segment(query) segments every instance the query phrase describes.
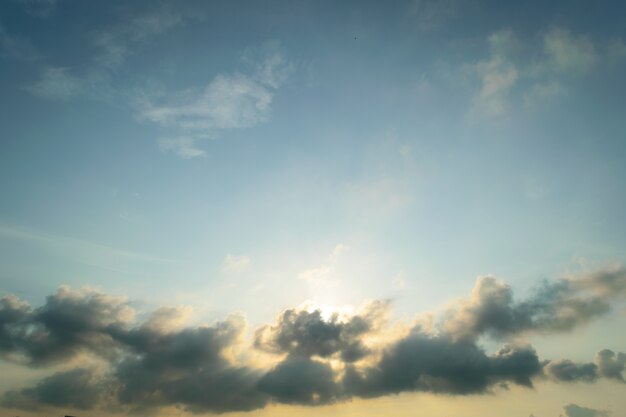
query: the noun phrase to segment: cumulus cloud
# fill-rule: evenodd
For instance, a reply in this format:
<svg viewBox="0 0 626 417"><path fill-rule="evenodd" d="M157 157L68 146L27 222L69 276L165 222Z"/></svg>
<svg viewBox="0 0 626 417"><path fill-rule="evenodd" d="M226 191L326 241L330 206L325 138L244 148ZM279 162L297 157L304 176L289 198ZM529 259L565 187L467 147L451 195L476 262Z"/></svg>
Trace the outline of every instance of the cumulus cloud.
<svg viewBox="0 0 626 417"><path fill-rule="evenodd" d="M490 357L473 342L455 341L444 336L435 336L416 332L399 341L386 350L380 361L374 366L359 370L353 367L348 368L344 378L346 390L353 395L364 397L373 397L404 392L417 391L452 394L474 394L487 392L493 385L505 382L511 382L524 386L532 386L531 378L540 374L541 368L538 357L533 349L529 347L506 346Z"/></svg>
<svg viewBox="0 0 626 417"><path fill-rule="evenodd" d="M596 381L598 377L598 368L596 364L590 363L579 364L567 359L559 359L561 360L550 361L544 368L546 375L557 381L570 382L582 382L591 383Z"/></svg>
<svg viewBox="0 0 626 417"><path fill-rule="evenodd" d="M623 373L626 367L626 354L620 352L616 353L608 349L603 349L595 355L594 361L589 363L576 363L570 360L564 359L550 361L545 364L545 374L552 379L562 382L580 382L591 383L600 378L604 378L622 383L626 383Z"/></svg>
<svg viewBox="0 0 626 417"><path fill-rule="evenodd" d="M479 278L469 298L460 301L448 309L441 323L441 331L461 339L473 339L485 334L498 338L502 338L526 332L552 332L569 331L594 319L607 314L611 309L612 302L617 299L622 299L626 293L626 269L621 267L591 273L549 283L545 282L526 299L518 301L514 299L512 290L509 285L490 276Z"/></svg>
<svg viewBox="0 0 626 417"><path fill-rule="evenodd" d="M3 358L36 366L51 364L69 360L84 352L88 352L107 357L113 353L114 349L113 341L105 330L111 326L120 326L132 320L133 312L123 299L89 291L74 291L62 286L56 294L47 297L46 302L42 307L34 309L11 296L4 297L0 302L0 353Z"/></svg>
<svg viewBox="0 0 626 417"><path fill-rule="evenodd" d="M314 356L325 358L337 355L345 362L353 362L365 356L368 352L361 339L364 334L376 329L380 325L389 304L385 302L375 302L366 306L361 313L346 317L341 317L337 312L329 318L324 320L321 310L317 309L312 311L291 309L282 312L276 325L260 327L255 334L255 347L273 353L286 353L290 355L310 358Z"/></svg>
<svg viewBox="0 0 626 417"><path fill-rule="evenodd" d="M173 152L185 158L192 158L204 154L196 145L200 141L215 137L220 132L233 129L246 129L267 122L270 116L272 103L277 89L285 82L291 71L292 67L286 59L277 43L268 43L259 48L246 51L242 58L249 68L247 72L239 72L218 74L205 87L168 95L168 97L157 99L146 96L139 98L137 114L140 119L154 123L173 133L173 138L161 139L161 149Z"/></svg>
<svg viewBox="0 0 626 417"><path fill-rule="evenodd" d="M335 376L333 370L328 364L305 357L299 357L291 356L279 364L264 375L259 382L259 389L268 394L277 402L286 404L317 405L327 404L336 400L340 394L341 386L334 381Z"/></svg>
<svg viewBox="0 0 626 417"><path fill-rule="evenodd" d="M0 299L0 356L5 360L33 367L62 366L67 370L50 375L31 386L9 390L0 396L1 406L28 410L64 407L79 409L115 408L122 411L145 411L172 406L198 413L255 410L272 403L314 406L348 400L411 392L427 392L450 395L486 394L511 384L532 388L534 380L547 378L560 383L595 382L601 378L623 384L626 355L606 349L599 352L591 363L578 363L566 359L542 360L531 345L520 342L520 335L534 331L551 332L568 330L604 313L614 300L624 299L624 269L610 269L546 284L525 300L516 301L509 286L491 277L480 279L470 297L457 303L427 327L419 321L406 333L385 333L389 303L378 300L356 310L338 310L333 313L309 307L287 309L279 314L275 323L257 327L251 340L245 337L247 324L243 315L233 315L209 325L186 326L190 308L161 307L142 320L124 299L88 290L77 291L63 288L46 299L45 305L35 308L11 294ZM501 348L490 354L478 343L482 335L505 340ZM261 356L271 360L250 362L248 358Z"/></svg>

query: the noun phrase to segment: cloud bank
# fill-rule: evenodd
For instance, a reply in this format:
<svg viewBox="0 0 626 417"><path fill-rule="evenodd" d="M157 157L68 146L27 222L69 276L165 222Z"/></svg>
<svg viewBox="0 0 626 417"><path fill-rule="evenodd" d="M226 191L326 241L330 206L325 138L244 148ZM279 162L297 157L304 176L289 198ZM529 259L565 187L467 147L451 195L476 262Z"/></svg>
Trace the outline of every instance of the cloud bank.
<svg viewBox="0 0 626 417"><path fill-rule="evenodd" d="M355 310L330 313L311 307L290 308L280 313L274 323L255 328L251 339L246 338L247 321L239 314L209 325L184 326L186 308L162 307L142 321L126 300L89 290L78 291L63 287L36 309L11 294L0 299L0 355L4 360L30 367L59 367L63 368L29 387L8 390L0 398L3 407L32 410L60 407L76 409L114 408L129 412L176 406L191 412L222 412L255 410L272 403L311 406L410 392L427 392L450 395L474 395L490 393L509 385L533 387L536 380L548 380L559 383L592 383L602 379L625 384L626 354L606 349L599 351L591 363L576 363L567 359L541 359L533 346L521 341L526 334L567 332L607 313L626 296L626 268L617 268L541 284L528 298L517 301L508 285L492 277L481 277L469 297L457 301L432 320L417 319L412 327L401 333L387 333L389 301L375 301ZM479 341L484 337L504 343L495 353L487 353ZM568 415L580 415L575 407Z"/></svg>

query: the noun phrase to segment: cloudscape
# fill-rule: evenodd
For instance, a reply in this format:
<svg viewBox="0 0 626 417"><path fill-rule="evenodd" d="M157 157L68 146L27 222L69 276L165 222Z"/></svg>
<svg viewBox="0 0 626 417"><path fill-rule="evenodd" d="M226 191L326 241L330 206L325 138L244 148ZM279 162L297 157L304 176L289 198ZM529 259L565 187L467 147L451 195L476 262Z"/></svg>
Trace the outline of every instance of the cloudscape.
<svg viewBox="0 0 626 417"><path fill-rule="evenodd" d="M315 1L149 1L5 0L0 5L0 410L1 416L240 416L615 417L626 416L626 136L626 49L625 6L619 1L520 2L483 0Z"/></svg>

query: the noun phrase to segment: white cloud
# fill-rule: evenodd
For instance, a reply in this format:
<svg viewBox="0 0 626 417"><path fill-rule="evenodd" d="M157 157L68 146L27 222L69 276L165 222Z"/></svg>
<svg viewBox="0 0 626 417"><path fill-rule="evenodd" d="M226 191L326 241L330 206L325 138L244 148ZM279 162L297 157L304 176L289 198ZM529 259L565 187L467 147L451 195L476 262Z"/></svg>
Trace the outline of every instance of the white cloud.
<svg viewBox="0 0 626 417"><path fill-rule="evenodd" d="M511 106L509 98L511 90L519 79L518 72L515 66L500 57L493 57L492 59L478 63L476 69L481 79L481 87L478 92L472 99L469 115L471 119L492 119L501 118L509 114Z"/></svg>
<svg viewBox="0 0 626 417"><path fill-rule="evenodd" d="M249 268L251 261L250 257L243 255L236 255L228 254L224 260L222 264L221 271L224 275L232 275L230 276L240 275L246 272Z"/></svg>
<svg viewBox="0 0 626 417"><path fill-rule="evenodd" d="M187 131L201 131L223 129L246 128L267 121L273 94L270 89L253 78L241 74L227 75L217 75L199 94L188 93L179 103L161 105L147 104L141 113L141 117L165 127L174 127Z"/></svg>
<svg viewBox="0 0 626 417"><path fill-rule="evenodd" d="M534 45L530 42L522 42L508 30L493 33L487 39L489 53L487 57L470 67L470 71L479 82L479 86L469 102L468 119L472 121L483 120L493 121L505 119L519 109L521 104L528 110L547 101L567 94L572 78L580 78L589 73L600 63L608 61L617 62L620 56L626 57L626 47L621 40L613 40L604 48L599 47L600 43L594 42L587 36L573 34L565 28L556 27L546 32Z"/></svg>
<svg viewBox="0 0 626 417"><path fill-rule="evenodd" d="M237 72L233 73L219 74L199 91L189 90L169 95L165 100L156 100L145 95L138 100L138 117L170 130L177 139L166 139L161 141L161 149L172 151L180 156L188 158L205 155L203 151L196 147L197 143L204 139L216 137L218 133L227 130L249 128L266 122L270 119L271 107L276 91L286 80L292 68L276 44L267 44L263 47L246 51L243 58L253 69L247 73Z"/></svg>
<svg viewBox="0 0 626 417"><path fill-rule="evenodd" d="M488 38L488 42L490 50L490 57L475 64L473 70L480 80L481 86L478 92L473 96L468 114L469 119L473 121L486 119L490 120L502 118L508 115L511 107L510 100L511 91L519 79L519 74L516 67L508 57L517 46L517 41L509 30L492 33Z"/></svg>
<svg viewBox="0 0 626 417"><path fill-rule="evenodd" d="M563 28L554 28L547 33L543 38L544 50L546 58L539 66L550 70L560 75L581 75L590 71L599 59L594 45L588 37L584 36L576 36L572 34L567 30Z"/></svg>
<svg viewBox="0 0 626 417"><path fill-rule="evenodd" d="M173 28L184 24L190 16L181 11L163 7L158 7L143 14L127 17L118 24L99 31L94 31L91 35L93 44L97 50L93 59L93 63L79 70L67 67L44 67L41 72L41 76L38 81L25 87L26 90L40 97L56 100L66 100L87 94L94 96L106 96L114 90L109 84L110 79L115 75L115 71L121 66L139 43ZM54 1L29 1L30 4L48 4L54 6ZM0 27L0 48L3 42L2 31Z"/></svg>
<svg viewBox="0 0 626 417"><path fill-rule="evenodd" d="M152 37L184 24L186 19L190 17L179 10L165 7L160 7L138 16L132 16L119 24L105 30L94 32L92 39L94 45L101 49L101 53L96 56L95 60L99 65L113 69L121 65L132 52L133 47L138 43Z"/></svg>

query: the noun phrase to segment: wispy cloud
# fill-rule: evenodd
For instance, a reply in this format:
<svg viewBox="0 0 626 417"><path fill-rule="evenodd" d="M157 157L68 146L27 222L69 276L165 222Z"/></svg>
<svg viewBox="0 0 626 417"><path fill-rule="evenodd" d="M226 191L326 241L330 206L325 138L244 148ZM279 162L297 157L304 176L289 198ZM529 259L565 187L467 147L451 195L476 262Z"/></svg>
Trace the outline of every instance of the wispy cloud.
<svg viewBox="0 0 626 417"><path fill-rule="evenodd" d="M31 93L50 100L66 100L82 96L100 97L110 94L114 87L109 85L119 69L138 46L152 38L177 27L182 26L193 16L182 8L169 7L166 3L161 3L155 8L128 16L123 16L118 23L101 29L89 32L86 36L90 41L94 51L91 63L80 68L52 66L44 66L41 70L41 76L39 80L24 88Z"/></svg>
<svg viewBox="0 0 626 417"><path fill-rule="evenodd" d="M243 58L248 67L248 71L219 74L203 87L170 94L163 98L157 99L145 94L138 98L137 114L140 119L157 124L173 135L160 140L161 150L173 152L184 158L191 158L204 155L203 151L197 147L197 142L216 137L222 132L233 129L246 129L267 122L270 118L272 102L277 89L283 85L292 70L292 65L287 61L278 44L269 42L260 48L247 51Z"/></svg>
<svg viewBox="0 0 626 417"><path fill-rule="evenodd" d="M180 8L167 7L163 2L161 5L142 14L130 17L111 27L93 32L91 38L94 46L100 51L94 58L95 63L99 66L113 70L122 65L127 58L132 54L135 47L148 39L185 24L192 15L186 13Z"/></svg>
<svg viewBox="0 0 626 417"><path fill-rule="evenodd" d="M304 270L298 274L298 279L304 281L313 286L318 287L330 287L335 286L339 283L336 268L341 256L349 249L348 245L340 244L336 245L331 253L322 264L316 267Z"/></svg>
<svg viewBox="0 0 626 417"><path fill-rule="evenodd" d="M26 38L10 34L5 29L0 21L0 58L22 61L35 61L42 57L40 54L30 41Z"/></svg>
<svg viewBox="0 0 626 417"><path fill-rule="evenodd" d="M251 261L250 257L243 255L238 255L228 254L224 260L222 264L221 271L223 274L232 276L235 275L239 275L246 272L249 269Z"/></svg>
<svg viewBox="0 0 626 417"><path fill-rule="evenodd" d="M487 39L489 52L488 57L465 68L477 79L479 86L472 96L467 116L469 121L496 121L506 119L522 108L531 109L546 101L566 94L574 81L586 76L601 64L620 61L618 57L625 54L622 40L604 41L594 40L584 35L574 34L564 27L554 27L547 31L535 42L521 40L510 29L492 33Z"/></svg>
<svg viewBox="0 0 626 417"><path fill-rule="evenodd" d="M58 100L68 100L84 93L88 91L92 83L88 78L74 76L68 68L50 67L45 67L42 71L40 80L35 83L25 87L25 90L37 96L49 99Z"/></svg>
<svg viewBox="0 0 626 417"><path fill-rule="evenodd" d="M510 60L510 55L515 47L517 42L511 31L507 30L491 34L488 38L490 57L486 60L478 62L473 69L480 79L481 87L472 99L468 117L474 120L479 119L493 119L503 117L509 113L510 109L509 99L512 89L518 81L520 75L517 68Z"/></svg>
<svg viewBox="0 0 626 417"><path fill-rule="evenodd" d="M414 0L409 3L408 12L411 17L415 19L420 30L427 31L438 29L461 15L464 10L472 6L472 2L464 0Z"/></svg>

